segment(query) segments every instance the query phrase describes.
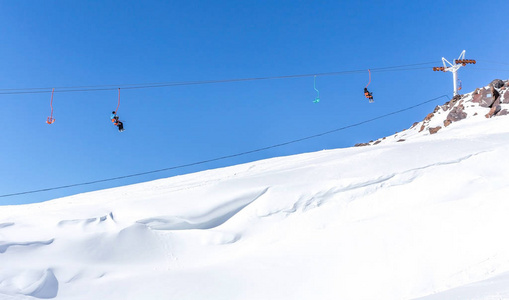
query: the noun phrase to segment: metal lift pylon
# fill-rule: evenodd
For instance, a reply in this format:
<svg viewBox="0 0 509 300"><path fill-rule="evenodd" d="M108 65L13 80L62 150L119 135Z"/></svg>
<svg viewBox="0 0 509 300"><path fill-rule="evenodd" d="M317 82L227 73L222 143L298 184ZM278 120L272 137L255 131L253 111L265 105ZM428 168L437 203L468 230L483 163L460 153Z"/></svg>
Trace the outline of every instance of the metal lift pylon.
<svg viewBox="0 0 509 300"><path fill-rule="evenodd" d="M450 72L453 74L453 86L454 96L458 95L458 88L457 84L458 80L457 73L460 67L465 66L467 65L465 64L475 64L476 62L475 60L465 59L465 56L466 50L463 50L458 58L454 62L454 64L450 63L448 60L443 57L442 56L443 67L433 67L433 71L437 71ZM449 66L446 65L448 64Z"/></svg>

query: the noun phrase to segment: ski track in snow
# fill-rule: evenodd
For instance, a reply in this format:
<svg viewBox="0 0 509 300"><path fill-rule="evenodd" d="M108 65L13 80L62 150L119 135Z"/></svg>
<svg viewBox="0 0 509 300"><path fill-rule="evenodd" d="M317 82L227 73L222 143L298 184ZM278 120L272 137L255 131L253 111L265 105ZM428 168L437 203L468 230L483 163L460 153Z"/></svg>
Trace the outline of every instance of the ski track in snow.
<svg viewBox="0 0 509 300"><path fill-rule="evenodd" d="M7 222L9 223L0 223L0 229L3 228L11 226L13 226L16 224L12 222Z"/></svg>

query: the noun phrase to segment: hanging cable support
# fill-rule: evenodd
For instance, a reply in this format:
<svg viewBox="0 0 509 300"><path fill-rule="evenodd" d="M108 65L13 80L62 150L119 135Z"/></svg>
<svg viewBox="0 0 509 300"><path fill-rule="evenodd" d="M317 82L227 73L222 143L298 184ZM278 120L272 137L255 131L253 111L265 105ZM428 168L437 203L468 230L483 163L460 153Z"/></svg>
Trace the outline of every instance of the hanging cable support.
<svg viewBox="0 0 509 300"><path fill-rule="evenodd" d="M252 81L284 79L301 78L319 76L334 76L352 74L365 72L365 68L358 70L352 70L332 72L308 74L301 74L277 76L242 78L238 78L218 80L189 81L183 82L170 82L148 83L113 85L78 86L56 87L58 93L69 92L79 92L100 91L115 90L119 88L126 89L139 89L156 88L177 86L198 85L210 84L227 83ZM428 69L425 67L416 67L418 66L434 64L438 62L429 62L403 65L375 68L370 71L377 72L408 71L422 69ZM17 89L0 89L0 95L25 94L47 93L48 88L21 88Z"/></svg>
<svg viewBox="0 0 509 300"><path fill-rule="evenodd" d="M48 188L36 190L0 195L0 198L30 194L49 191L69 188L94 184L141 176L151 174L193 166L194 166L246 155L292 144L319 137L352 128L400 113L404 112L423 105L437 100L446 97L450 100L450 96L444 95L424 101L415 105L395 111L356 123L352 124L328 131L305 137L265 147L252 150L229 155L223 156L201 161L155 170L121 176L98 180L73 184Z"/></svg>
<svg viewBox="0 0 509 300"><path fill-rule="evenodd" d="M370 85L371 81L371 73L370 69L368 69L369 75L369 81L367 85L366 84L366 88Z"/></svg>
<svg viewBox="0 0 509 300"><path fill-rule="evenodd" d="M364 91L365 97L370 101L368 102L372 103L374 102L372 93L368 91L367 87L370 85L371 81L371 71L372 70L368 69L369 77L369 81L365 88L364 87Z"/></svg>
<svg viewBox="0 0 509 300"><path fill-rule="evenodd" d="M123 121L120 120L118 115L117 114L120 104L120 88L118 88L118 102L116 110L112 112L111 117L110 117L113 124L118 127L119 132L124 132Z"/></svg>
<svg viewBox="0 0 509 300"><path fill-rule="evenodd" d="M51 114L49 118L48 116L46 123L49 124L53 124L55 120L52 116L53 114L53 108L52 104L53 100L54 88L52 90L50 106L51 106Z"/></svg>
<svg viewBox="0 0 509 300"><path fill-rule="evenodd" d="M314 89L317 93L317 97L313 100L314 103L318 103L320 100L319 91L320 90L316 89L316 74L314 77Z"/></svg>
<svg viewBox="0 0 509 300"><path fill-rule="evenodd" d="M118 88L118 103L117 107L115 111L115 115L117 113L120 105L120 88Z"/></svg>

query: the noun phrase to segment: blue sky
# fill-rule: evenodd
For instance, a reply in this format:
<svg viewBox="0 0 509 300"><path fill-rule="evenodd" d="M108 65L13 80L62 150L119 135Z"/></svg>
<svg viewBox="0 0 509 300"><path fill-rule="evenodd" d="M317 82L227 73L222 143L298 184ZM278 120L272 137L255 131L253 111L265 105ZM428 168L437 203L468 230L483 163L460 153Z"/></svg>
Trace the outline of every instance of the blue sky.
<svg viewBox="0 0 509 300"><path fill-rule="evenodd" d="M506 0L490 1L488 5L477 1L329 1L29 1L0 1L0 93L8 89L45 88L44 93L24 94L0 94L3 113L0 119L0 195L71 185L198 162L270 146L336 129L399 110L445 94L452 96L452 74L431 71L432 65L440 66L442 55L452 61L466 48L468 58L477 59L478 63L460 69L459 76L466 92L487 84L494 78L507 79L509 74L507 13L509 4ZM0 198L0 205L39 202L59 197L273 157L350 146L389 135L409 127L447 99L443 98L412 110L357 127L301 142L224 160L137 177L64 189ZM122 90L119 115L127 131L119 133L109 120L110 113L117 107L117 86L163 82L182 82L282 76L347 71L365 71L332 76L318 76L315 81L322 101L314 104L313 76L294 78ZM375 103L369 104L362 94L368 79L368 69L423 63L436 62L395 71L373 72L370 90L374 93ZM110 85L112 89L101 91L63 92L59 87L95 86ZM44 122L50 114L50 99L53 86L55 90L53 103L55 124L49 125Z"/></svg>

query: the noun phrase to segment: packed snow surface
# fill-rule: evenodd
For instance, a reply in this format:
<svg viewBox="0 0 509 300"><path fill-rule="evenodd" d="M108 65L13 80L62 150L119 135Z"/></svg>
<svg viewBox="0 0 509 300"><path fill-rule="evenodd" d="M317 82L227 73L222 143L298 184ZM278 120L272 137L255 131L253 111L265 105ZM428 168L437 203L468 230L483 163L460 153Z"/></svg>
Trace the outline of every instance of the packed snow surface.
<svg viewBox="0 0 509 300"><path fill-rule="evenodd" d="M377 145L324 151L271 159L112 189L82 194L37 204L0 207L0 299L341 299L509 299L509 158L509 117L503 116L488 119L480 114L449 125L436 134L410 132L403 143L394 137Z"/></svg>

